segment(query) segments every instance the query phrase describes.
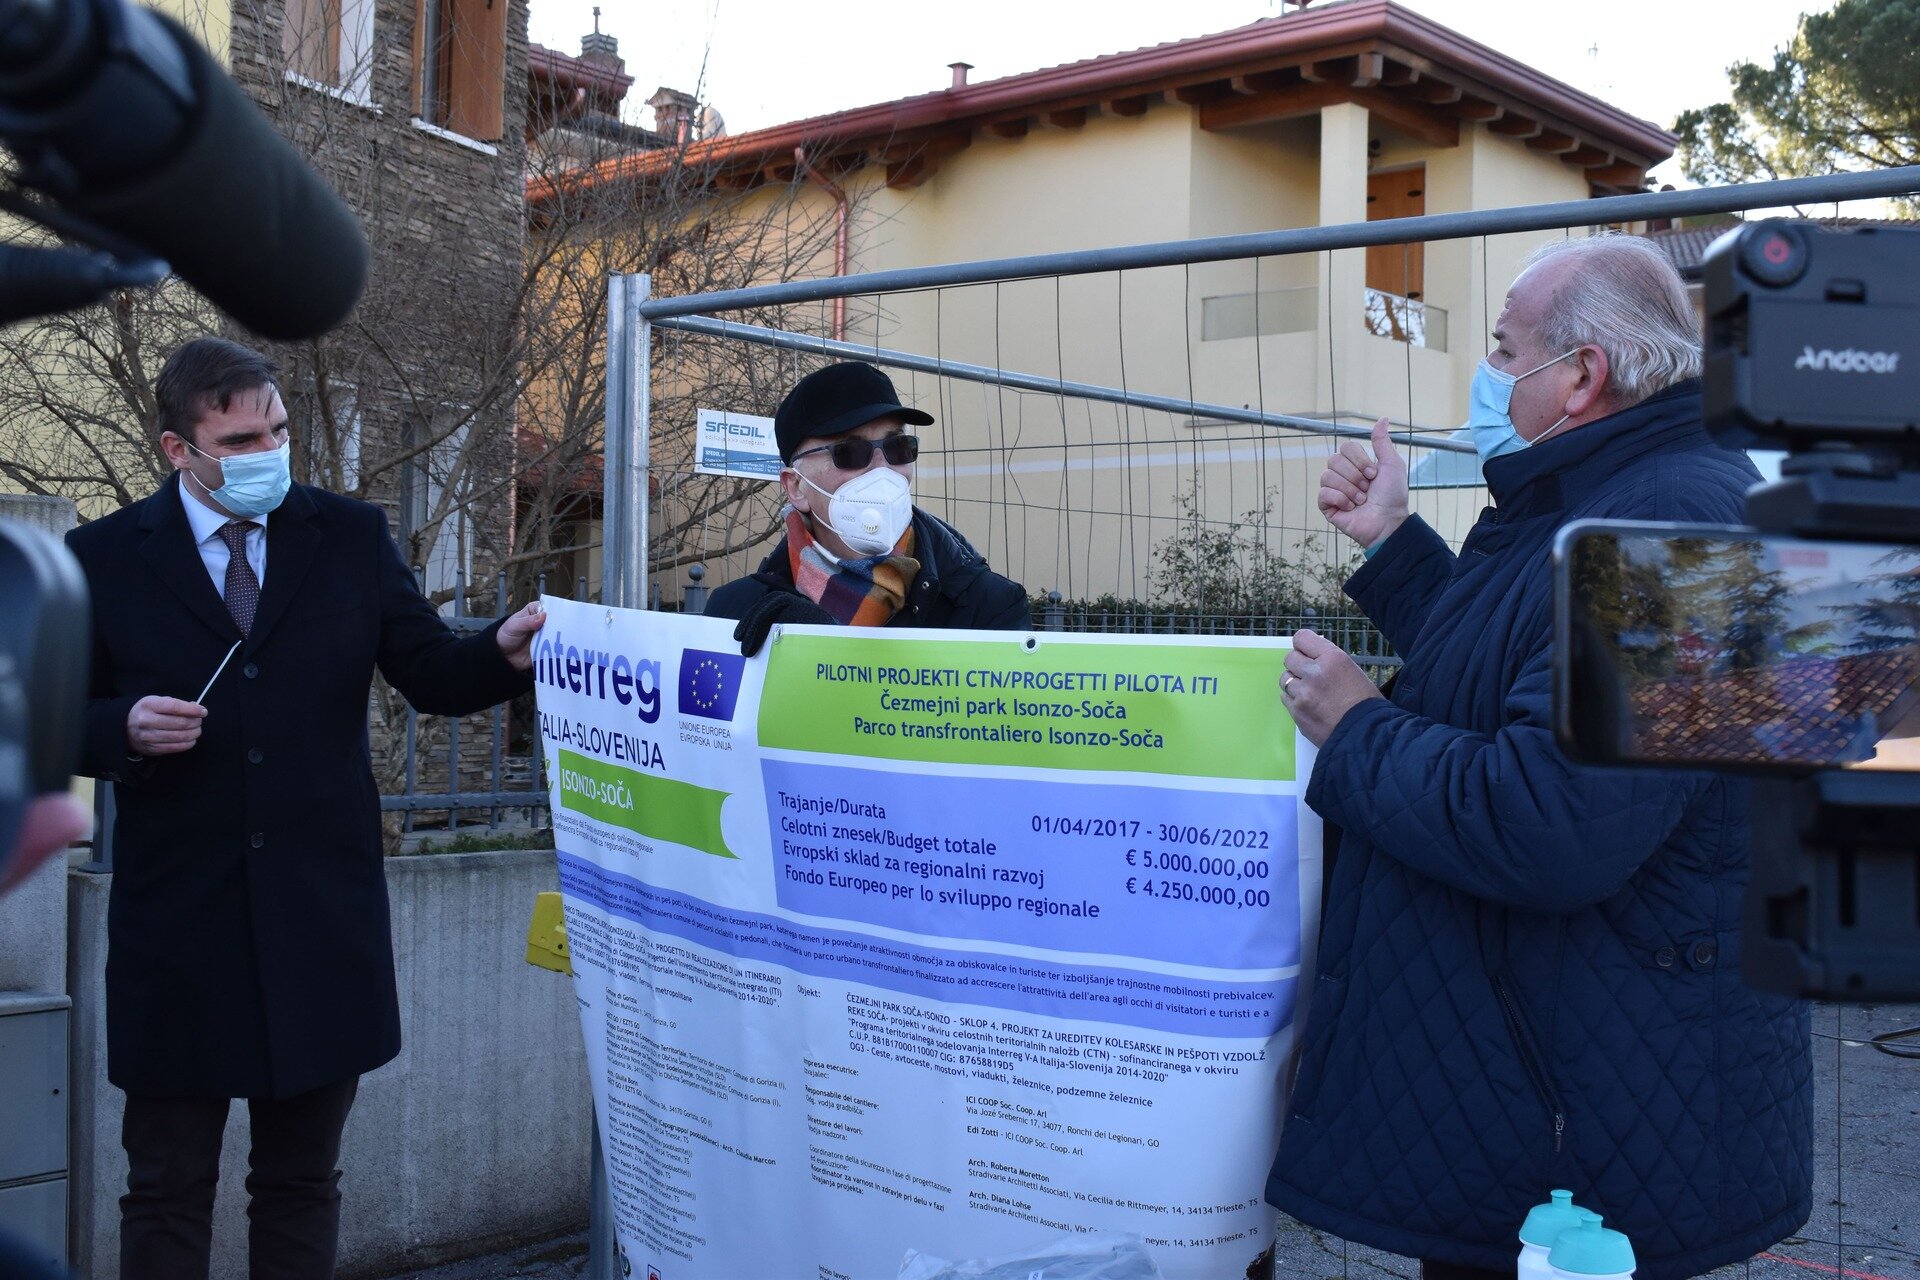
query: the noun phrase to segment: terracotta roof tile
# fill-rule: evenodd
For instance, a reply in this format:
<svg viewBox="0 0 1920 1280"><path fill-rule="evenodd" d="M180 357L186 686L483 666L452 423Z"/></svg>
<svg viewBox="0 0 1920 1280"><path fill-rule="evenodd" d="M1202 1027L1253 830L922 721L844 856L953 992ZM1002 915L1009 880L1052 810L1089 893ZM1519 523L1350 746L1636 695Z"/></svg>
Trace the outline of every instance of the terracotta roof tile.
<svg viewBox="0 0 1920 1280"><path fill-rule="evenodd" d="M1920 707L1920 653L1911 647L1838 657L1800 656L1739 671L1674 677L1641 685L1628 697L1637 729L1637 753L1645 758L1819 764L1853 762L1872 757L1872 744Z"/></svg>
<svg viewBox="0 0 1920 1280"><path fill-rule="evenodd" d="M1683 226L1644 233L1644 237L1664 251L1685 280L1698 280L1701 276L1701 263L1707 251L1716 240L1738 224L1724 224L1696 227ZM1912 228L1920 225L1914 220L1847 217L1833 218L1809 219L1815 225L1826 228L1877 227L1881 226Z"/></svg>

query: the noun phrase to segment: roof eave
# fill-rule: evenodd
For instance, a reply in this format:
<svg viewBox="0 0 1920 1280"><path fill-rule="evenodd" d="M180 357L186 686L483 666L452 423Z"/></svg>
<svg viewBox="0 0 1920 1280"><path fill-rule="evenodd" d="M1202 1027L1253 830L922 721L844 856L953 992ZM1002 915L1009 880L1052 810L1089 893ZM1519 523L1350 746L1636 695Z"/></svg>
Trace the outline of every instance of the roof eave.
<svg viewBox="0 0 1920 1280"><path fill-rule="evenodd" d="M805 119L692 145L682 159L687 165L720 167L791 155L795 146L818 150L857 142L909 139L957 127L969 128L1022 110L1039 111L1163 91L1180 83L1223 78L1270 63L1277 66L1306 53L1327 53L1372 42L1388 45L1411 60L1442 68L1585 133L1632 165L1651 167L1673 154L1677 137L1387 0L1353 0L1209 35ZM666 162L655 156L619 161L600 177L637 176Z"/></svg>

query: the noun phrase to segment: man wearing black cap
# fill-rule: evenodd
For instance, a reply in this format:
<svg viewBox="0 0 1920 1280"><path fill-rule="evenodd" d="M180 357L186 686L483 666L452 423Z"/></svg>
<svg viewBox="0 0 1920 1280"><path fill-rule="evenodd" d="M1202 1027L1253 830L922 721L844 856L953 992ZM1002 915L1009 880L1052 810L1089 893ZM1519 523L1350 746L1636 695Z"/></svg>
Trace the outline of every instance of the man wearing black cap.
<svg viewBox="0 0 1920 1280"><path fill-rule="evenodd" d="M931 415L902 405L887 375L866 363L848 362L826 367L803 378L782 401L775 415L776 440L785 466L780 477L788 501L785 536L756 573L715 590L705 614L740 620L733 634L747 655L757 653L775 623L1025 630L1031 625L1025 588L993 571L957 530L911 504L911 478L920 443L905 427L931 425Z"/></svg>

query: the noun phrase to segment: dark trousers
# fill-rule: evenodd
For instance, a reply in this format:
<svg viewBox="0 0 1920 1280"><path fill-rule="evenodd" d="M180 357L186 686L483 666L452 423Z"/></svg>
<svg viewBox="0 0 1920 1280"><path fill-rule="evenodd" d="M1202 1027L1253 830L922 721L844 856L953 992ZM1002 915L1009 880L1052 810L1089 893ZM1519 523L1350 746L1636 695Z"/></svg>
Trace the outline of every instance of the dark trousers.
<svg viewBox="0 0 1920 1280"><path fill-rule="evenodd" d="M334 1274L339 1222L338 1159L344 1125L357 1091L358 1077L287 1099L248 1099L251 1138L248 1190L250 1276L255 1280L331 1280ZM213 1207L229 1099L129 1097L126 1101L121 1139L129 1157L128 1194L121 1198L120 1280L207 1280L210 1264Z"/></svg>
<svg viewBox="0 0 1920 1280"><path fill-rule="evenodd" d="M1517 1266L1518 1250L1516 1246L1516 1266L1499 1269L1486 1269L1445 1262L1421 1261L1421 1280L1512 1280Z"/></svg>

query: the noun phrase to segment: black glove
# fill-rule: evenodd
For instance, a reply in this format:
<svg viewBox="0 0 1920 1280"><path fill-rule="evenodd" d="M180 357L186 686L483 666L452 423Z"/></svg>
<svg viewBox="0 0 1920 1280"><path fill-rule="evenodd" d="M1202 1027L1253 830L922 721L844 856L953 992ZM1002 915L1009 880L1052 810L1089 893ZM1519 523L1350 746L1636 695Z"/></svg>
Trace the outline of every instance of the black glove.
<svg viewBox="0 0 1920 1280"><path fill-rule="evenodd" d="M822 608L803 596L783 591L771 591L754 604L733 630L733 638L741 642L742 655L751 656L759 652L776 622L814 625L833 625L837 621Z"/></svg>

